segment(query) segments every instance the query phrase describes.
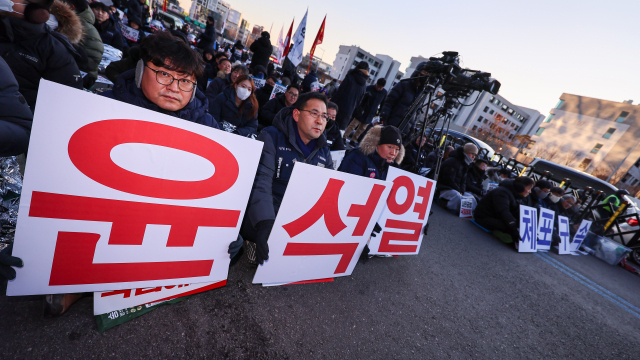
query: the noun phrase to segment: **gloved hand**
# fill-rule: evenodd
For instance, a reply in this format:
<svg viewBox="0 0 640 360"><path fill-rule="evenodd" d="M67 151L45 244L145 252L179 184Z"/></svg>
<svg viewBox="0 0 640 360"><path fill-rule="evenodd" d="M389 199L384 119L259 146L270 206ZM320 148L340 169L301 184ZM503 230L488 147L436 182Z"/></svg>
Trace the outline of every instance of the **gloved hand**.
<svg viewBox="0 0 640 360"><path fill-rule="evenodd" d="M4 279L11 280L15 279L16 275L16 271L11 267L23 267L23 261L19 258L11 256L12 250L12 244L0 252L0 280Z"/></svg>
<svg viewBox="0 0 640 360"><path fill-rule="evenodd" d="M259 264L263 264L265 260L269 259L268 255L269 251L268 244L267 242L275 220L263 220L256 225L257 235L255 240L256 246L256 262Z"/></svg>
<svg viewBox="0 0 640 360"><path fill-rule="evenodd" d="M244 241L241 235L239 233L237 239L229 244L228 252L230 256L230 259L233 259L238 253L242 247Z"/></svg>
<svg viewBox="0 0 640 360"><path fill-rule="evenodd" d="M369 248L366 244L359 258L359 261L364 264L365 263L368 261L370 249Z"/></svg>
<svg viewBox="0 0 640 360"><path fill-rule="evenodd" d="M376 221L376 223L372 232L370 236L372 237L376 237L376 235L380 233L382 229L378 223Z"/></svg>

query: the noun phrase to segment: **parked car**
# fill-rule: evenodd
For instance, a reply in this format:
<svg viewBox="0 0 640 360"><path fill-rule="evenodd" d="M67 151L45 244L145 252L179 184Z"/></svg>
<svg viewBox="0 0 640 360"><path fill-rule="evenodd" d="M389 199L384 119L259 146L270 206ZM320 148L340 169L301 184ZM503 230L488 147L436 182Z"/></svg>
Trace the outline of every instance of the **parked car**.
<svg viewBox="0 0 640 360"><path fill-rule="evenodd" d="M489 145L476 138L469 136L454 130L449 130L446 141L459 146L463 145L467 143L473 143L478 147L479 151L479 155L483 158L490 159L494 156L495 152ZM437 143L441 140L438 136L440 132L441 128L437 128L434 130L437 138L433 140ZM429 135L431 129L427 129L426 134Z"/></svg>

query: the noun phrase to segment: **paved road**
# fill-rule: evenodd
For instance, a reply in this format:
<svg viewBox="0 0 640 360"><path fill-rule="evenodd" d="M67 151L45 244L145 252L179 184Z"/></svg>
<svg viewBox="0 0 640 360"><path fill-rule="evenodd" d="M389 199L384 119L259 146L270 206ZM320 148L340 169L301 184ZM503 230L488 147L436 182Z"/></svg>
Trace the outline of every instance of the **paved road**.
<svg viewBox="0 0 640 360"><path fill-rule="evenodd" d="M266 288L250 284L254 271L244 259L230 270L228 286L194 296L180 303L166 306L100 334L96 330L91 298L82 299L64 316L54 319L42 319L42 301L40 297L17 298L0 297L0 358L66 359L71 358L156 358L391 359L431 358L478 359L640 359L640 277L589 256L519 254L466 221L435 207L428 236L420 255L397 258L374 258L356 267L352 276L339 278L334 282Z"/></svg>

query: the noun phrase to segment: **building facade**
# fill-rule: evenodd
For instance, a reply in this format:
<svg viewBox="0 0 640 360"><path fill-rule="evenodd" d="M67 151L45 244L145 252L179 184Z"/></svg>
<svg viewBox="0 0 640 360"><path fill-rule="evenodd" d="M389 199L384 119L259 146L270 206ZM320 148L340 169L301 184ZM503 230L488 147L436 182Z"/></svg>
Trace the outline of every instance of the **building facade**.
<svg viewBox="0 0 640 360"><path fill-rule="evenodd" d="M640 106L632 104L631 100L620 102L610 101L570 94L563 93L556 107L551 110L549 115L537 129L532 139L536 141L536 145L547 149L558 148L562 154L573 154L576 159L569 166L589 173L612 174L618 170L626 172L622 179L622 183L636 185L640 180L640 173L638 169L640 154Z"/></svg>
<svg viewBox="0 0 640 360"><path fill-rule="evenodd" d="M419 63L428 61L428 58L427 58L420 56L415 56L417 57L413 57L410 59L410 63L406 70L404 74L404 78L407 78L411 76L416 69L416 68Z"/></svg>
<svg viewBox="0 0 640 360"><path fill-rule="evenodd" d="M387 83L385 89L389 90L395 81L400 67L400 63L389 56L379 54L375 56L357 46L349 46L341 45L331 68L330 72L330 76L342 82L349 70L353 69L361 61L367 61L369 64L369 75L368 84L374 84L380 78L385 78Z"/></svg>

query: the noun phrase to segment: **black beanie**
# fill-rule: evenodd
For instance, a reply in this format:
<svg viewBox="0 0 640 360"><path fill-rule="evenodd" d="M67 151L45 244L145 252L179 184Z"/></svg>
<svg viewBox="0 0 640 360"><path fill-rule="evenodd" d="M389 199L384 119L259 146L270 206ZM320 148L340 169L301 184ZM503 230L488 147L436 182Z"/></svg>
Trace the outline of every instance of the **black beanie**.
<svg viewBox="0 0 640 360"><path fill-rule="evenodd" d="M381 133L380 140L378 145L389 144L395 145L400 147L402 143L402 137L399 130L393 126L389 125L382 128Z"/></svg>
<svg viewBox="0 0 640 360"><path fill-rule="evenodd" d="M360 69L369 70L369 64L365 61L361 61L356 65L356 69Z"/></svg>

